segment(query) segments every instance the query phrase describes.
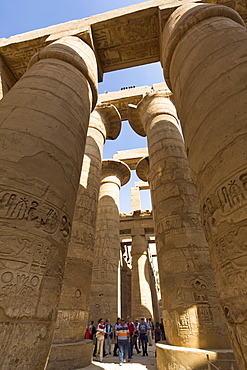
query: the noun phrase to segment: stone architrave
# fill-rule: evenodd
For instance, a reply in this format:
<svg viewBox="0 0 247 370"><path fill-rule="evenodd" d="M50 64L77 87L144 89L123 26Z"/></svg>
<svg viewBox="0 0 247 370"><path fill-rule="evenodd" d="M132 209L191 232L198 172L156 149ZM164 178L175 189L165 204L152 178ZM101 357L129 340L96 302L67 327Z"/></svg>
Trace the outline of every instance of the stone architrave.
<svg viewBox="0 0 247 370"><path fill-rule="evenodd" d="M1 149L0 176L0 219L1 225L0 246L0 340L1 346L0 369L44 369L52 340L57 314L57 309L62 283L64 268L71 231L71 221L73 216L80 176L90 112L94 108L97 98L97 66L93 50L77 37L66 37L51 44L33 56L27 72L12 88L0 102Z"/></svg>
<svg viewBox="0 0 247 370"><path fill-rule="evenodd" d="M188 4L177 9L171 16L163 32L162 41L162 57L165 78L173 94L174 100L183 129L184 138L193 180L198 191L201 216L209 246L211 260L215 275L217 287L229 334L238 364L242 370L247 369L247 252L246 248L247 230L247 114L247 91L246 87L247 75L247 30L242 19L234 10L220 5L200 4Z"/></svg>
<svg viewBox="0 0 247 370"><path fill-rule="evenodd" d="M9 69L6 65L4 61L0 55L0 101L3 97L17 81Z"/></svg>
<svg viewBox="0 0 247 370"><path fill-rule="evenodd" d="M150 185L155 227L155 233L161 290L162 306L162 312L168 343L175 346L206 349L211 348L226 348L230 345L222 318L209 257L208 247L200 220L197 194L191 179L187 158L181 134L175 108L169 98L169 92L161 92L146 95L137 107L133 106L129 107L129 121L134 130L142 136L146 135L148 143L150 167L148 172L147 159L142 160L137 167L137 173L143 181L149 180ZM145 171L142 169L145 164Z"/></svg>
<svg viewBox="0 0 247 370"><path fill-rule="evenodd" d="M111 322L115 322L117 316L120 316L120 309L121 305L120 299L121 295L120 288L120 241L119 228L120 224L119 219L119 193L120 187L127 183L130 178L130 169L126 164L120 161L111 159L102 161L101 182L99 196L97 219L96 226L95 247L94 254L93 271L91 287L91 295L90 302L89 319L97 322L100 317L111 319Z"/></svg>
<svg viewBox="0 0 247 370"><path fill-rule="evenodd" d="M146 238L144 229L131 229L132 239L132 245L131 249L132 261L132 266L131 303L131 316L133 320L141 317L154 318L153 311L153 304L151 288L150 275L150 269L148 255L148 244Z"/></svg>
<svg viewBox="0 0 247 370"><path fill-rule="evenodd" d="M85 335L85 329L88 323L88 315L91 286L91 282L94 253L94 247L95 229L97 210L101 173L101 167L103 151L103 147L106 139L116 139L120 132L121 128L121 120L118 110L111 104L98 104L90 116L89 125L82 168L80 184L78 190L76 205L72 225L72 233L69 245L62 288L58 310L58 314L51 352L47 369L58 370L62 368L64 364L70 368L79 368L87 366L91 361L91 356L92 350L90 345L88 350L87 342L84 341Z"/></svg>

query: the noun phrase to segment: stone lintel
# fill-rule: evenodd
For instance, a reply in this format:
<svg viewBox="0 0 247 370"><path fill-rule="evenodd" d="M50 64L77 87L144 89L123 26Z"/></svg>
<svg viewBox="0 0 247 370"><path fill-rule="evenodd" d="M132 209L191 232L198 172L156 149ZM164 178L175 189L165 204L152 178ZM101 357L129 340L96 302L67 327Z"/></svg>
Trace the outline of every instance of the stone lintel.
<svg viewBox="0 0 247 370"><path fill-rule="evenodd" d="M181 5L193 2L202 2L225 5L235 9L247 23L247 4L242 0L237 0L233 1L225 0L153 0L119 9L82 19L72 21L28 32L22 34L0 39L0 54L13 75L18 79L25 73L29 61L33 54L40 50L52 42L66 36L76 36L80 38L90 45L95 51L99 69L99 81L102 81L102 77L103 73L150 63L160 61L160 44L161 30L163 29L170 15Z"/></svg>
<svg viewBox="0 0 247 370"><path fill-rule="evenodd" d="M148 155L148 149L146 148L140 148L136 149L126 150L121 151L117 151L117 152L113 157L113 159L120 160L125 163L129 166L131 170L135 170L136 166L140 159L147 155Z"/></svg>
<svg viewBox="0 0 247 370"><path fill-rule="evenodd" d="M116 106L119 111L121 116L121 120L127 120L127 113L129 104L137 105L142 99L146 93L150 93L154 92L163 91L168 89L166 82L161 82L150 86L144 86L138 87L132 86L124 88L118 91L111 92L107 92L107 91L103 94L99 95L98 101L104 103L110 103Z"/></svg>
<svg viewBox="0 0 247 370"><path fill-rule="evenodd" d="M105 127L106 133L106 139L110 140L114 140L115 139L119 136L121 129L121 118L119 113L116 107L113 105L109 103L100 103L102 104L97 104L93 113L91 114L97 115L99 116L103 123ZM90 127L94 127L92 122L91 124L90 122Z"/></svg>
<svg viewBox="0 0 247 370"><path fill-rule="evenodd" d="M94 49L98 63L99 69L99 81L102 81L102 73L159 61L159 40L160 36L159 21L159 5L166 5L164 10L162 7L162 18L164 23L175 9L182 4L189 0L173 1L154 0L138 4L82 19L68 22L13 36L7 39L4 38L0 39L0 54L3 58L6 64L16 78L19 79L25 72L29 61L33 54L40 50L54 41L66 36L77 36L86 42Z"/></svg>
<svg viewBox="0 0 247 370"><path fill-rule="evenodd" d="M6 65L4 61L0 55L0 99L2 99L2 98L16 82L16 78L14 77L12 73Z"/></svg>
<svg viewBox="0 0 247 370"><path fill-rule="evenodd" d="M120 181L120 185L122 186L126 184L129 180L131 175L130 169L129 168L125 163L118 160L108 159L106 159L102 161L101 182L112 182L116 183L116 178Z"/></svg>
<svg viewBox="0 0 247 370"><path fill-rule="evenodd" d="M139 181L134 183L135 187L137 187L141 190L151 189L150 188L150 186L148 182L146 181Z"/></svg>
<svg viewBox="0 0 247 370"><path fill-rule="evenodd" d="M137 176L143 181L148 181L149 175L149 157L147 156L145 157L143 157L138 163L136 169Z"/></svg>

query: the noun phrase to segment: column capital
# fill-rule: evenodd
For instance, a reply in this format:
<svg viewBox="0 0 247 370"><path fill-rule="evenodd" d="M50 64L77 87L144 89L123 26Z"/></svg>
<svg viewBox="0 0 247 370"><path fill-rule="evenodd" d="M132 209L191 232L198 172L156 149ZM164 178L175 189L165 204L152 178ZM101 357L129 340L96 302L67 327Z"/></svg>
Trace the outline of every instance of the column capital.
<svg viewBox="0 0 247 370"><path fill-rule="evenodd" d="M171 84L170 77L170 66L173 54L177 45L187 31L197 24L209 18L216 17L225 17L230 19L236 22L245 27L245 23L239 14L234 10L226 6L218 4L206 4L190 3L181 6L176 9L171 15L168 20L164 28L161 40L161 63L163 67L164 74L165 80L170 90L173 91Z"/></svg>
<svg viewBox="0 0 247 370"><path fill-rule="evenodd" d="M136 105L129 104L128 109L128 119L131 126L135 132L141 136L146 136L146 132L147 124L155 117L162 114L171 116L174 118L178 127L178 122L176 110L173 104L170 99L171 93L169 90L151 93L147 93L140 102Z"/></svg>
<svg viewBox="0 0 247 370"><path fill-rule="evenodd" d="M147 157L143 157L138 163L136 167L136 172L138 177L143 181L148 181L149 179L149 156L145 156Z"/></svg>
<svg viewBox="0 0 247 370"><path fill-rule="evenodd" d="M100 103L102 104L97 104L94 110L90 116L89 127L94 128L100 131L103 135L105 139L112 140L116 139L119 135L121 130L121 118L118 109L113 105L109 103Z"/></svg>
<svg viewBox="0 0 247 370"><path fill-rule="evenodd" d="M131 229L131 236L135 236L140 235L145 236L145 229L141 227L137 228L135 228Z"/></svg>
<svg viewBox="0 0 247 370"><path fill-rule="evenodd" d="M97 65L96 58L94 52L90 46L83 41L77 37L73 36L68 36L60 39L47 46L41 50L34 54L30 60L28 67L29 68L37 62L42 59L57 59L70 64L80 71L84 76L87 80L91 88L92 92L93 99L92 106L92 111L97 103L98 95L98 87L97 83L98 79L97 72Z"/></svg>
<svg viewBox="0 0 247 370"><path fill-rule="evenodd" d="M129 167L125 163L118 160L108 159L102 161L101 180L101 184L104 183L110 182L115 183L120 187L124 185L129 181L131 174Z"/></svg>

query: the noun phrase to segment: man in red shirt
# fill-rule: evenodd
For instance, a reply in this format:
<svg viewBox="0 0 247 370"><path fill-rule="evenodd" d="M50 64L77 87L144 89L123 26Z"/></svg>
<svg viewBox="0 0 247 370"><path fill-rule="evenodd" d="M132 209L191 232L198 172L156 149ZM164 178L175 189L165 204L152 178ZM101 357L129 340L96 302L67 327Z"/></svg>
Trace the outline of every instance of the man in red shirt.
<svg viewBox="0 0 247 370"><path fill-rule="evenodd" d="M127 324L129 331L130 338L128 352L128 361L129 363L131 358L132 360L133 350L134 333L135 328L131 318L128 315L127 320Z"/></svg>

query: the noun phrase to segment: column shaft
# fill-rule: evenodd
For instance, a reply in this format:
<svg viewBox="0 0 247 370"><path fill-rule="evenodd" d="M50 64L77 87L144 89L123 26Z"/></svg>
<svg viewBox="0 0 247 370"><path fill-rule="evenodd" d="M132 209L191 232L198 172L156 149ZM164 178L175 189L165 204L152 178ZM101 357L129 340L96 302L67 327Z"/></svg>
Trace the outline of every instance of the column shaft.
<svg viewBox="0 0 247 370"><path fill-rule="evenodd" d="M163 316L168 343L172 345L195 348L226 348L230 346L222 318L209 257L208 248L200 220L197 194L191 179L183 141L179 131L175 108L165 93L157 93L145 97L137 108L141 113L148 141L150 168L149 177L152 201L161 290Z"/></svg>
<svg viewBox="0 0 247 370"><path fill-rule="evenodd" d="M131 250L132 260L132 284L131 313L131 317L134 319L142 317L153 318L153 306L150 282L150 273L148 256L148 252L147 241L144 233L140 234L134 232L134 229L132 232L132 246Z"/></svg>
<svg viewBox="0 0 247 370"><path fill-rule="evenodd" d="M196 6L190 5L178 9L171 17L163 34L163 63L166 79L174 95L174 99L182 126L193 180L198 190L200 206L203 223L210 249L210 253L221 303L233 348L241 369L247 369L247 290L246 269L247 253L246 249L247 199L247 124L247 92L246 88L247 72L247 31L239 15L229 8L218 5L201 4Z"/></svg>
<svg viewBox="0 0 247 370"><path fill-rule="evenodd" d="M15 367L21 369L44 369L52 340L68 245L71 232L71 220L73 216L84 150L89 117L97 92L93 87L97 82L97 69L93 51L87 44L74 37L67 37L50 45L33 57L30 63L30 68L26 73L0 102L1 132L1 164L0 171L1 203L0 220L1 224L0 275L1 292L0 299L1 312L0 341L3 345L0 360L0 368L7 369Z"/></svg>
<svg viewBox="0 0 247 370"><path fill-rule="evenodd" d="M119 134L121 126L120 116L116 108L110 104L101 104L96 106L95 110L91 113L82 168L80 184L78 189L77 198L72 227L72 235L69 245L62 288L58 310L58 316L53 341L52 349L47 369L60 370L64 365L73 368L81 368L87 366L91 361L91 354L92 350L91 345L84 341L85 335L85 329L88 323L89 299L90 301L92 271L94 254L94 245L97 209L101 174L101 167L104 141L108 138L115 139Z"/></svg>
<svg viewBox="0 0 247 370"><path fill-rule="evenodd" d="M121 306L120 301L121 294L120 289L120 248L119 225L119 190L121 185L128 181L130 174L128 166L119 161L109 160L104 160L102 164L101 185L99 195L98 210L96 228L95 247L93 269L92 283L90 305L90 320L96 321L101 317L108 318L115 323L116 317L120 315L120 310Z"/></svg>

